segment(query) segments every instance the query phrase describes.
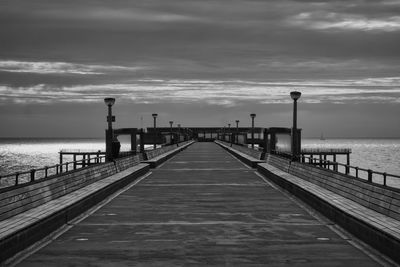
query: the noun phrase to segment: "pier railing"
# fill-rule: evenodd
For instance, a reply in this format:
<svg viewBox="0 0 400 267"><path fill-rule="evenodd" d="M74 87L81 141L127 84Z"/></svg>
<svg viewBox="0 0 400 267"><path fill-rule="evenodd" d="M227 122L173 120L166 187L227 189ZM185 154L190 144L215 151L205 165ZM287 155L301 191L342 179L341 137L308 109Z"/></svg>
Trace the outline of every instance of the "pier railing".
<svg viewBox="0 0 400 267"><path fill-rule="evenodd" d="M349 154L353 151L351 149L347 148L301 148L301 154Z"/></svg>
<svg viewBox="0 0 400 267"><path fill-rule="evenodd" d="M0 188L4 188L8 187L17 186L24 183L33 182L37 180L46 178L57 175L74 170L86 167L95 164L104 163L106 157L102 155L97 157L89 158L57 164L33 169L0 176Z"/></svg>
<svg viewBox="0 0 400 267"><path fill-rule="evenodd" d="M100 151L96 150L91 151L87 150L66 150L64 149L59 152L62 157L63 154L78 155L83 155L84 157L78 160L74 156L74 160L66 162L62 162L62 158L60 158L60 163L54 165L42 167L24 171L16 172L0 176L0 189L12 187L17 186L23 184L34 182L40 179L43 179L62 174L71 171L86 167L95 164L105 163L106 159L105 152ZM134 155L139 153L132 151L122 151L118 153L118 158L120 158ZM178 145L178 147L181 143L173 144L168 146L172 147ZM150 148L145 150L146 152L154 150Z"/></svg>
<svg viewBox="0 0 400 267"><path fill-rule="evenodd" d="M389 186L399 188L400 179L400 175L396 175L385 172L381 172L348 164L341 163L336 161L337 160L332 161L316 157L310 156L305 156L304 154L312 154L312 152L321 152L321 149L302 149L302 153L299 160L303 163L310 164L322 168L327 169L353 177L362 179L366 180L371 183L379 184L385 186ZM290 151L282 150L276 150L275 154L291 159L292 156ZM333 148L331 152L333 152L336 154L341 154L351 153L350 149ZM393 179L398 179L398 182L387 182Z"/></svg>
<svg viewBox="0 0 400 267"><path fill-rule="evenodd" d="M357 178L366 179L368 182L373 183L380 184L384 186L388 186L388 180L391 178L400 179L399 175L390 174L385 172L381 172L355 166L345 164L334 161L331 161L318 158L308 157L301 155L301 162L311 164L318 167L327 169L344 174L348 175L348 176ZM392 187L400 187L394 185Z"/></svg>

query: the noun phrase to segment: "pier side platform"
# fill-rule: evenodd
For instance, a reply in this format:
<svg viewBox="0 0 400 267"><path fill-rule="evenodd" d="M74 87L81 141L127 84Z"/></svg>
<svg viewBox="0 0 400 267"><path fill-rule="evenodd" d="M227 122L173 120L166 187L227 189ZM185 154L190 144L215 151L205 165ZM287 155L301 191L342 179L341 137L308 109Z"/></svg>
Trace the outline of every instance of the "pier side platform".
<svg viewBox="0 0 400 267"><path fill-rule="evenodd" d="M35 183L2 192L0 196L1 203L0 208L0 262L4 261L39 240L45 237L53 231L66 224L79 215L117 190L125 186L149 171L149 165L140 163L139 157L135 156L108 163L97 165L67 173L54 178L39 180Z"/></svg>
<svg viewBox="0 0 400 267"><path fill-rule="evenodd" d="M385 257L354 239L330 221L320 216L270 182L255 170L245 165L214 143L204 143L193 144L156 168L143 179L126 187L118 194L109 199L46 246L38 247L35 253L21 257L18 266L229 266L280 266L284 265L309 266L376 266L388 264Z"/></svg>
<svg viewBox="0 0 400 267"><path fill-rule="evenodd" d="M295 162L291 162L285 159L278 159L274 156L270 156L266 163L258 164L258 171L277 184L289 192L303 200L309 205L340 225L345 229L383 253L400 263L400 192L394 189L388 189L378 185L370 184L360 179L350 178L334 172Z"/></svg>
<svg viewBox="0 0 400 267"><path fill-rule="evenodd" d="M230 146L225 142L217 141L215 142L241 160L252 166L256 165L259 172L272 181L320 212L339 225L373 247L400 263L400 208L400 190L369 183L365 180L352 177L337 172L298 162L293 162L288 159L273 155L266 155L266 159L259 163L257 156L243 150L252 150L245 148L239 149Z"/></svg>

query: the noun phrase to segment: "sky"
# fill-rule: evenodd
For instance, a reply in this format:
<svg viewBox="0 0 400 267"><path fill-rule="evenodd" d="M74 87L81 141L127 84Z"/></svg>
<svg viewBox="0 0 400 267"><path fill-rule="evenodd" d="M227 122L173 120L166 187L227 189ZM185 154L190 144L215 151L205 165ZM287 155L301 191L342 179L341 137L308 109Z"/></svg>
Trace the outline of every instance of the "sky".
<svg viewBox="0 0 400 267"><path fill-rule="evenodd" d="M106 126L106 107L103 101L104 97L116 97L113 113L116 117L115 128L152 126L152 113L158 113L158 124L166 127L171 120L184 126L224 126L240 119L239 126L251 126L250 113L256 113L255 125L261 127L291 127L293 105L289 93L294 90L303 92L298 104L298 127L303 128L303 137L318 137L322 133L327 137L400 137L400 0L175 0L68 0L1 0L0 8L0 137L103 137Z"/></svg>

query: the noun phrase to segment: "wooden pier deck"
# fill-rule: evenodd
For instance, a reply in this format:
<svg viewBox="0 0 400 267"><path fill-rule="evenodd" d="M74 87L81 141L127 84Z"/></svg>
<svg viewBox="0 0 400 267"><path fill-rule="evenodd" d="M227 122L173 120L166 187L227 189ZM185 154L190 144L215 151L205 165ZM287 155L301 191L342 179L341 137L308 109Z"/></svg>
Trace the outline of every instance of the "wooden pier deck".
<svg viewBox="0 0 400 267"><path fill-rule="evenodd" d="M372 266L379 266L382 262L381 256L362 245L337 227L333 223L313 212L266 180L253 169L247 167L214 143L195 143L138 181L112 197L82 220L70 225L70 229L45 246L23 260L18 266L216 266Z"/></svg>

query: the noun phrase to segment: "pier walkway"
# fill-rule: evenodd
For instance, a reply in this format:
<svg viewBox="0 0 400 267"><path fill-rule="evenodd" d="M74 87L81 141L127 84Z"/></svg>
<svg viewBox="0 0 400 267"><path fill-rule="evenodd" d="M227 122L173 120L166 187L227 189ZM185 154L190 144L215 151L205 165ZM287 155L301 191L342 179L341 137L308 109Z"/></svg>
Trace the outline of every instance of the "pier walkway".
<svg viewBox="0 0 400 267"><path fill-rule="evenodd" d="M69 229L22 261L18 266L203 266L213 265L260 266L266 265L273 266L380 266L382 258L341 230L331 222L315 213L276 187L256 172L243 164L215 143L195 143L166 162L110 198L85 216L68 226Z"/></svg>

